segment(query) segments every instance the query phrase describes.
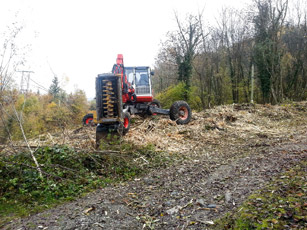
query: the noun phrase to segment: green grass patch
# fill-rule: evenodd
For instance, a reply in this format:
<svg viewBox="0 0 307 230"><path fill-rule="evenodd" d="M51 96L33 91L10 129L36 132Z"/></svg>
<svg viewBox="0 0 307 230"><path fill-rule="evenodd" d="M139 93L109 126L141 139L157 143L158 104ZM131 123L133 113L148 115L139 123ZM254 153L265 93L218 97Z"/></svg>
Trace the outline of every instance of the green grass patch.
<svg viewBox="0 0 307 230"><path fill-rule="evenodd" d="M171 161L171 157L163 153L156 152L153 146L137 147L130 144L123 143L111 146L113 152L109 153L93 152L95 153L77 152L66 146L58 146L41 148L36 151L35 155L43 171L43 178L40 178L33 161L28 153L22 153L10 156L0 157L0 227L9 220L19 216L23 216L40 211L65 201L71 200L97 188L119 181L128 180L136 176L146 172L149 168L166 166Z"/></svg>
<svg viewBox="0 0 307 230"><path fill-rule="evenodd" d="M306 160L297 165L290 170L277 177L272 180L269 185L249 197L242 206L237 209L234 213L229 213L224 217L217 221L215 228L218 229L284 229L307 229L307 205L306 201L307 196L306 189L307 191L306 168Z"/></svg>

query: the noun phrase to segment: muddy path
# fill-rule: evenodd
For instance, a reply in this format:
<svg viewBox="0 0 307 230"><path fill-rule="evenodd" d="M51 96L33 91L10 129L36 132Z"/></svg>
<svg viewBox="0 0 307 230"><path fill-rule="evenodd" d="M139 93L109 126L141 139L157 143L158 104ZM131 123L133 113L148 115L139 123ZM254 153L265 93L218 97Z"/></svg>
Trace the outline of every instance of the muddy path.
<svg viewBox="0 0 307 230"><path fill-rule="evenodd" d="M241 108L235 109L229 106L219 108L194 115L194 119L189 126L178 126L164 118L156 118L143 121L137 121L129 134L125 138L139 144L151 143L168 154L175 152L182 154L182 158L165 168L152 169L149 173L130 181L100 189L80 199L23 219L16 220L6 225L3 229L207 229L218 218L237 207L252 193L265 185L275 176L307 158L307 121L306 110L275 107ZM306 104L302 104L300 108L306 109Z"/></svg>

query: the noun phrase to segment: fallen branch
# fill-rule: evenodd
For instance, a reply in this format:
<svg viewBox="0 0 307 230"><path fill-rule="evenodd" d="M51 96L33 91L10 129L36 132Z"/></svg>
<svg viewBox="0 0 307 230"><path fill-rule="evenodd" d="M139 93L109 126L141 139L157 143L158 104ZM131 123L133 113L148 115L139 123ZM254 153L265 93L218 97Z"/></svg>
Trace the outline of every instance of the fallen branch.
<svg viewBox="0 0 307 230"><path fill-rule="evenodd" d="M30 146L27 140L23 127L21 120L16 110L15 106L13 106L15 114L19 124L20 128L21 129L24 140L25 141L30 152L30 154L36 166L37 171L38 169L39 175L42 179L43 178L42 173L42 172L35 156L34 157L34 153L30 147Z"/></svg>

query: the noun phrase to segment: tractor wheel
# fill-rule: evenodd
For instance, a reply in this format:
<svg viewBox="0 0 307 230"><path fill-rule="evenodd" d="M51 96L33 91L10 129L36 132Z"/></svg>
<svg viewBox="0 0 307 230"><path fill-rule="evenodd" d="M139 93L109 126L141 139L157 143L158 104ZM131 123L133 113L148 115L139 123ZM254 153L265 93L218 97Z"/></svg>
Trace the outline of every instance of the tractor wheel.
<svg viewBox="0 0 307 230"><path fill-rule="evenodd" d="M159 108L161 108L161 104L159 100L155 99L153 99L153 101L148 104L154 106L155 106Z"/></svg>
<svg viewBox="0 0 307 230"><path fill-rule="evenodd" d="M125 135L127 132L128 134L128 132L130 128L131 119L130 118L130 113L126 112L122 115L124 115L124 122L121 122L121 123L118 128L118 132L123 135Z"/></svg>
<svg viewBox="0 0 307 230"><path fill-rule="evenodd" d="M170 119L176 121L176 123L180 125L185 124L186 124L190 121L191 117L191 109L187 102L183 101L175 101L177 102L173 103L170 109Z"/></svg>
<svg viewBox="0 0 307 230"><path fill-rule="evenodd" d="M91 126L92 126L93 120L93 118L87 118L85 122L86 125Z"/></svg>
<svg viewBox="0 0 307 230"><path fill-rule="evenodd" d="M83 119L83 125L87 126L91 126L93 123L93 115L92 114L88 114L84 116Z"/></svg>
<svg viewBox="0 0 307 230"><path fill-rule="evenodd" d="M123 124L123 135L124 135L129 131L130 127L131 120L130 117L130 113L126 112L123 113L124 120L122 126Z"/></svg>
<svg viewBox="0 0 307 230"><path fill-rule="evenodd" d="M159 100L155 99L152 99L154 100L147 105L151 106L155 106L156 107L161 108L161 104ZM149 110L148 113L149 115L153 115L153 116L158 115L156 113L152 113L152 114L151 113Z"/></svg>

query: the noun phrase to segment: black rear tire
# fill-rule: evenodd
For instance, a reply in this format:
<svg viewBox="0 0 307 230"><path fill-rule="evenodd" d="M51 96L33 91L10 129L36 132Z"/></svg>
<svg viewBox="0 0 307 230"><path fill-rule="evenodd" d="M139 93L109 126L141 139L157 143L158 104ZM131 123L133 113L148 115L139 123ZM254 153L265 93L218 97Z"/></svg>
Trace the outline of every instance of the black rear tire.
<svg viewBox="0 0 307 230"><path fill-rule="evenodd" d="M158 108L161 108L161 104L159 100L155 99L152 99L154 100L147 105L152 106L154 106ZM150 109L148 109L147 114L150 115L154 115L154 116L158 114L154 113L151 113Z"/></svg>
<svg viewBox="0 0 307 230"><path fill-rule="evenodd" d="M155 106L159 108L161 108L161 104L159 100L155 99L153 99L153 101L148 104L154 106Z"/></svg>
<svg viewBox="0 0 307 230"><path fill-rule="evenodd" d="M177 124L181 125L189 123L190 119L191 121L192 112L191 114L191 109L187 102L183 101L175 101L177 102L173 103L170 109L170 119L176 121Z"/></svg>
<svg viewBox="0 0 307 230"><path fill-rule="evenodd" d="M93 114L86 114L83 118L83 125L90 126L92 125L93 119Z"/></svg>

